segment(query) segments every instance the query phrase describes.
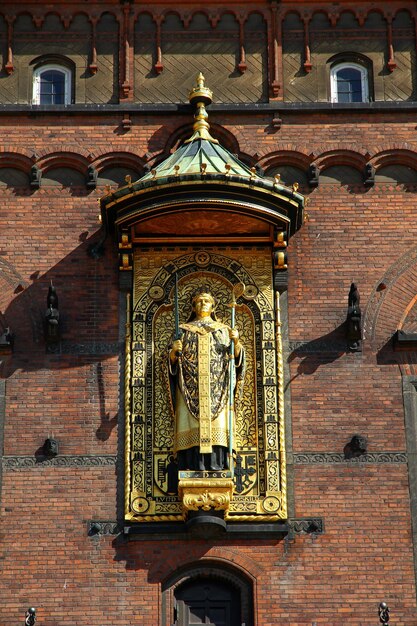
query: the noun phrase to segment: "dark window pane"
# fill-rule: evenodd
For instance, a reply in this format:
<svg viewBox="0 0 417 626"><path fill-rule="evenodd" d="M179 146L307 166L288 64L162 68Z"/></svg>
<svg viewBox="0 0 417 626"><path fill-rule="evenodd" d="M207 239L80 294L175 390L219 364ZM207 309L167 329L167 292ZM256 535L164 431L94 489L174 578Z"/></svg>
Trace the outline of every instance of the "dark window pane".
<svg viewBox="0 0 417 626"><path fill-rule="evenodd" d="M65 104L65 75L63 72L56 70L48 70L41 73L40 80L40 104Z"/></svg>
<svg viewBox="0 0 417 626"><path fill-rule="evenodd" d="M354 68L345 68L338 70L336 75L337 79L337 102L360 102L363 100L362 95L362 87L361 72Z"/></svg>

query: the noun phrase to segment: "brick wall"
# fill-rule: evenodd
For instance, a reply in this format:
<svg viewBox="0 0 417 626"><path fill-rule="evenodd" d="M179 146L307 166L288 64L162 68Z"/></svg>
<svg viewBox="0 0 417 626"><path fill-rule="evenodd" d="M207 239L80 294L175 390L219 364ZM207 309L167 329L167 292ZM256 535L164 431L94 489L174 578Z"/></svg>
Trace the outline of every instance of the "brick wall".
<svg viewBox="0 0 417 626"><path fill-rule="evenodd" d="M87 520L117 520L123 495L123 469L115 461L123 445L116 424L120 401L120 355L112 346L104 353L46 355L41 324L50 279L57 288L65 341L71 344L116 344L119 340L119 294L115 243L108 239L104 258L96 260L87 255L88 244L97 239L98 200L104 189L88 192L67 187L44 188L37 191L2 188L0 265L1 309L16 336L13 358L1 371L6 380L5 457L34 457L48 435L58 438L62 456L100 456L109 459L108 464L59 467L49 462L16 469L4 465L1 508L1 539L0 620L4 626L21 623L27 606L37 606L40 626L153 625L160 623L160 591L164 580L180 565L208 558L230 561L255 578L255 610L258 626L280 623L329 626L377 623L377 605L383 598L389 603L395 626L416 624L414 571L407 466L404 462L345 463L341 462L304 463L298 460L289 469L294 495L294 516L324 518L324 535L301 535L283 540L147 541L125 544L113 536L87 536ZM415 188L377 183L373 189L334 184L307 191L309 219L289 243L289 340L305 342L321 339L330 349L290 353L292 453L341 453L354 432L367 436L370 453L405 452L405 444L400 362L387 346L365 340L363 353L347 354L330 348L342 338L350 283L355 280L359 287L364 318L384 276L416 243ZM318 162L352 164L351 151L364 163L384 154L392 155L393 162L417 151L414 114L358 114L284 114L281 131L271 131L269 114L231 116L217 113L210 117L236 136L242 153L266 160L277 152L291 160L296 153ZM132 116L133 128L127 133L118 132L121 116L22 116L1 116L5 164L13 154L35 154L41 166L54 154L55 163L75 167L66 157L70 151L97 165L123 151L149 161L164 150L171 134L189 121L188 115ZM384 326L383 336L396 329L401 313L391 316L369 315L369 332Z"/></svg>

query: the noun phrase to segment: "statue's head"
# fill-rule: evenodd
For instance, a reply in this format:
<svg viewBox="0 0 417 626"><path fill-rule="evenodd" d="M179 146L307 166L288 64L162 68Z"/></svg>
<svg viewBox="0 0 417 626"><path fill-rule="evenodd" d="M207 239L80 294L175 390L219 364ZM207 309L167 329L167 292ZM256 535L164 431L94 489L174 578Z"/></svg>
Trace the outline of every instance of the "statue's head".
<svg viewBox="0 0 417 626"><path fill-rule="evenodd" d="M58 298L56 290L56 288L51 284L49 287L48 291L47 300L47 304L48 308L52 307L53 308L58 308Z"/></svg>
<svg viewBox="0 0 417 626"><path fill-rule="evenodd" d="M208 288L202 288L194 293L192 300L192 312L189 321L206 317L210 317L215 320L215 312L216 302L214 297Z"/></svg>

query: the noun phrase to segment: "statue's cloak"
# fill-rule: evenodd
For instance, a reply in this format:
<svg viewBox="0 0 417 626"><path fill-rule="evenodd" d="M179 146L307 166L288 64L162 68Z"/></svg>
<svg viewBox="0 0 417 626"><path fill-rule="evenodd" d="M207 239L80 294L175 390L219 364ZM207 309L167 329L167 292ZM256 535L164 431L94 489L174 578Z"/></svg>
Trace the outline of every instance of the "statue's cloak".
<svg viewBox="0 0 417 626"><path fill-rule="evenodd" d="M180 327L183 332L182 340L183 346L182 354L175 365L169 364L171 381L175 383L171 387L176 426L175 430L174 451L184 450L198 445L201 454L211 453L213 446L229 447L229 425L230 349L229 326L210 318L184 323ZM242 348L235 362L236 381L242 380L244 365L244 351ZM237 387L233 382L233 394Z"/></svg>

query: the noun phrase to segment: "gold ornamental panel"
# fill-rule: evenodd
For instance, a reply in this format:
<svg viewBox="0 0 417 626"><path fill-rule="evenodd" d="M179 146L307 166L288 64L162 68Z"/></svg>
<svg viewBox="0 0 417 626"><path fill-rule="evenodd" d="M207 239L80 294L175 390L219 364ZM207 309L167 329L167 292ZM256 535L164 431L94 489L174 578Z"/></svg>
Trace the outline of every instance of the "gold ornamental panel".
<svg viewBox="0 0 417 626"><path fill-rule="evenodd" d="M134 282L129 304L126 337L125 401L126 405L125 509L126 519L132 521L176 521L184 519L193 507L221 507L227 520L246 521L278 520L286 518L286 502L282 362L282 354L279 315L279 299L273 295L271 251L265 247L206 249L149 248L134 250ZM193 294L202 289L213 294L216 300L215 317L220 330L230 326L233 289L239 283L245 284L245 291L237 300L235 309L236 327L244 350L245 362L241 377L237 383L233 409L229 409L229 436L232 440L233 454L231 478L221 478L220 473L191 473L189 478L180 481L176 444L176 424L170 367L170 351L176 327L176 313L182 325L189 319ZM215 441L217 434L216 421L208 422L205 439ZM210 406L212 390L206 389L206 405Z"/></svg>

